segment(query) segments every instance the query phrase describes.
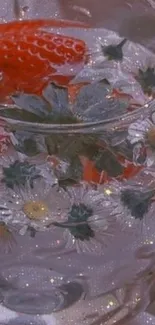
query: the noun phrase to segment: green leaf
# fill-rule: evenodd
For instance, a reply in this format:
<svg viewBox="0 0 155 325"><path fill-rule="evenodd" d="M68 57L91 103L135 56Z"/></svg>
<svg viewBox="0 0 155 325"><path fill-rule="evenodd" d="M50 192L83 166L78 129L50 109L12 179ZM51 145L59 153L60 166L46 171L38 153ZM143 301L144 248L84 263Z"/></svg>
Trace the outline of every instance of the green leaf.
<svg viewBox="0 0 155 325"><path fill-rule="evenodd" d="M0 109L0 116L3 117L10 119L21 121L30 122L41 123L42 119L38 116L32 113L26 111L22 109L12 108L7 108L3 109Z"/></svg>

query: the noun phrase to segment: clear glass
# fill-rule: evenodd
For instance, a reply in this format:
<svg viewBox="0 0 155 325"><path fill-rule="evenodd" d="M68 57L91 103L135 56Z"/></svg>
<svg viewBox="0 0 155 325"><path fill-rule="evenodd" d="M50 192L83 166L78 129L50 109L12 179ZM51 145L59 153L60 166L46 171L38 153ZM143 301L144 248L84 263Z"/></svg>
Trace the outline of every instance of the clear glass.
<svg viewBox="0 0 155 325"><path fill-rule="evenodd" d="M99 325L126 324L146 309L152 301L154 280L154 230L153 205L141 223L127 215L120 202L120 192L127 188L133 191L139 186L139 191L143 195L154 188L154 168L147 165L145 170L133 165L133 150L127 143L129 126L141 119L153 119L154 101L142 96L134 83L133 89L125 88L128 94L137 92L134 99L140 104L140 108L104 119L99 121L64 124L37 123L1 116L1 144L0 167L1 192L0 209L1 270L0 275L0 297L1 301L0 322L4 324L38 324ZM150 2L133 2L111 1L106 4L89 1L65 2L44 1L44 5L37 1L19 1L21 12L6 2L1 10L2 20L50 18L74 19L91 25L91 29L60 27L56 27L54 31L84 39L89 45L93 52L95 48L93 44L94 37L107 38L118 37L115 33L112 37L110 30L120 32L119 37L125 37L138 43L133 44L135 49L141 50L139 43L146 45L148 49L153 49L153 40L141 26L149 19L154 15ZM137 172L125 182L119 182L113 174L115 160L110 167L105 164L113 179L107 184L102 178L102 170L98 177L99 186L96 193L96 182L89 184L81 176L81 166L87 171L91 164L85 165L87 154L92 143L97 147L99 142L99 147L107 149L103 160L110 153L115 156L122 153ZM89 224L83 219L75 223L78 206L82 215L91 214ZM16 104L1 103L1 109L17 109L21 106ZM129 62L130 67L135 58L131 54ZM32 154L34 145L37 145L36 154ZM89 236L86 242L80 236ZM154 60L154 54L144 49L151 56ZM4 227L4 217L9 228ZM93 155L100 156L99 151ZM90 207L86 211L83 206ZM140 17L137 19L137 9ZM80 188L76 183L80 181ZM110 196L112 191L114 197ZM137 27L133 27L134 22Z"/></svg>

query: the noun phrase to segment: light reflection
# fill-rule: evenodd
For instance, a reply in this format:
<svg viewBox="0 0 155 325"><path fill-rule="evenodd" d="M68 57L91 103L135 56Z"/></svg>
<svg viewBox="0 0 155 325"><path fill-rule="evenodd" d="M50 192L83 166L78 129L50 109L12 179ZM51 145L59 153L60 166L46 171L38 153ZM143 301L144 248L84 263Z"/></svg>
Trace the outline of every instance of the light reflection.
<svg viewBox="0 0 155 325"><path fill-rule="evenodd" d="M113 192L109 189L106 189L105 192L107 195L113 194L111 193Z"/></svg>
<svg viewBox="0 0 155 325"><path fill-rule="evenodd" d="M149 245L153 245L154 243L152 240L148 239L147 238L144 242L144 244Z"/></svg>
<svg viewBox="0 0 155 325"><path fill-rule="evenodd" d="M112 298L111 296L110 300L108 300L106 308L109 309L115 306L116 306L116 301L111 299Z"/></svg>

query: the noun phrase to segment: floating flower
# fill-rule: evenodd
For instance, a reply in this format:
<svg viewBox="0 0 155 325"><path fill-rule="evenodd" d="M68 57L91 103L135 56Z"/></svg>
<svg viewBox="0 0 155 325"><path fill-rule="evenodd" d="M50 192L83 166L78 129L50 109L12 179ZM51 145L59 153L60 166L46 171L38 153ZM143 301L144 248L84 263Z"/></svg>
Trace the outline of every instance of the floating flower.
<svg viewBox="0 0 155 325"><path fill-rule="evenodd" d="M73 114L69 106L68 96L68 92L67 88L58 86L52 83L44 89L43 94L43 98L35 95L31 95L22 93L18 93L12 96L12 99L15 104L14 106L5 105L5 110L2 105L0 112L0 115L7 118L16 120L21 121L36 123L57 124L62 124L77 123L78 121L76 117Z"/></svg>
<svg viewBox="0 0 155 325"><path fill-rule="evenodd" d="M50 123L76 123L79 121L92 121L100 119L99 113L102 108L103 117L105 116L108 109L104 110L104 99L102 99L109 91L103 81L94 87L96 95L93 95L92 89L85 87L83 94L80 93L75 103L71 105L68 98L68 92L67 88L58 86L54 84L49 85L43 92L44 99L38 97L25 94L18 94L12 98L17 106L13 108L5 108L0 110L0 114L10 119L17 119L29 122ZM31 133L32 132L15 131L14 134L16 140L15 149L20 152L29 156L34 156L39 153L46 153L53 156L57 156L61 160L67 160L71 166L72 171L76 170L81 173L81 163L79 159L79 155L84 155L85 151L89 145L89 147L95 144L97 136L92 134L85 135L81 134L69 135L68 134L64 135L59 134L43 136ZM88 107L90 106L90 112L83 112L84 107L83 105L83 101L88 102ZM100 106L98 112L96 106L95 109L96 113L91 112L97 99ZM115 114L115 103L111 110L111 114ZM120 106L121 113L127 105L123 106ZM109 113L111 100L108 98L109 102ZM79 112L79 106L81 106L81 110ZM76 174L74 178L79 178ZM83 97L85 92L85 99ZM76 162L76 169L75 166L75 160Z"/></svg>
<svg viewBox="0 0 155 325"><path fill-rule="evenodd" d="M111 216L115 216L120 223L124 227L133 228L142 224L146 218L152 214L152 209L151 205L153 201L155 194L155 188L144 188L144 186L139 185L135 184L131 184L124 182L113 181L108 184L100 187L101 192L105 195L104 199L105 209L105 215L107 212Z"/></svg>
<svg viewBox="0 0 155 325"><path fill-rule="evenodd" d="M128 100L129 104L129 107L133 105L134 109L136 105L144 105L149 100L148 96L144 94L142 89L140 85L134 77L138 74L133 74L129 71L127 69L124 71L121 66L117 67L107 67L107 62L105 65L105 62L103 67L93 67L87 66L72 80L71 85L77 84L80 83L93 83L98 82L104 79L108 80L110 84L113 89L118 89L118 91L122 93L122 99L124 96L124 99ZM127 95L131 97L127 99ZM109 65L109 60L108 63Z"/></svg>
<svg viewBox="0 0 155 325"><path fill-rule="evenodd" d="M33 183L35 179L39 178L40 176L35 166L35 165L30 164L27 162L21 162L16 160L15 162L8 167L3 167L3 174L4 176L2 180L6 185L8 187L13 189L14 186L25 186L26 182L28 181L30 182L30 186L33 187Z"/></svg>
<svg viewBox="0 0 155 325"><path fill-rule="evenodd" d="M77 94L73 103L70 102L69 97L69 88L61 87L53 83L47 86L43 92L43 98L37 96L20 93L12 96L12 98L15 104L14 106L5 105L5 109L1 106L0 115L3 117L10 119L27 122L53 124L72 124L80 122L95 122L114 117L126 113L130 105L128 99L122 96L118 98L113 95L113 89L107 80L104 78L98 82L88 85L83 85Z"/></svg>
<svg viewBox="0 0 155 325"><path fill-rule="evenodd" d="M30 121L44 123L72 123L80 121L87 122L95 122L109 118L112 118L120 116L128 111L129 104L129 100L121 96L118 98L113 95L113 90L109 83L105 80L99 82L92 85L86 85L81 88L72 103L69 102L69 94L67 88L61 87L51 83L43 92L44 99L35 96L24 94L18 94L12 98L17 106L16 108L0 109L0 114L7 116L7 117L23 119L24 121L28 121L31 114L33 115ZM58 134L51 134L43 136L39 136L34 134L17 131L14 134L17 141L15 148L22 153L31 156L35 156L38 152L47 153L51 156L55 157L60 161L66 161L68 168L63 176L55 167L56 176L58 175L60 181L72 180L76 182L77 181L85 178L81 161L81 157L86 157L93 161L92 156L98 163L101 158L97 143L99 136L93 133L90 127L90 134L68 134L64 135ZM121 173L122 169L119 163L117 163L118 170L117 175ZM103 168L104 170L105 164L103 164ZM103 157L102 164L104 159Z"/></svg>
<svg viewBox="0 0 155 325"><path fill-rule="evenodd" d="M8 188L4 193L3 198L3 202L5 202L5 209L7 208L10 212L11 218L10 223L15 224L20 228L20 234L24 234L28 230L32 235L32 231L33 227L36 231L42 230L41 231L45 230L48 224L55 220L61 210L61 205L63 205L63 198L59 199L56 188L51 186L51 184L45 182L43 178L41 179L36 179L33 184L33 189L31 186L30 182L27 182L24 187L20 186L21 187ZM2 221L5 221L5 214L3 219L2 217L2 211L4 214L5 210L2 208L1 217Z"/></svg>
<svg viewBox="0 0 155 325"><path fill-rule="evenodd" d="M146 103L149 99L147 90L146 92L147 87L143 87L144 83L142 83L142 75L143 74L139 75L140 71L145 71L149 68L150 69L154 68L154 62L155 58L155 54L145 48L145 47L125 39L121 39L117 34L109 31L103 30L102 36L96 37L96 43L98 43L94 52L90 50L90 61L71 82L72 83L96 82L105 78L109 81L113 88L120 89L124 93L131 95L136 102L137 103L142 105ZM153 73L148 75L152 78L151 85L152 86L153 79L152 77ZM92 47L95 47L94 43Z"/></svg>
<svg viewBox="0 0 155 325"><path fill-rule="evenodd" d="M143 93L146 99L146 101L148 101L154 97L155 91L155 73L154 71L155 67L154 63L155 57L154 53L153 53L149 51L145 48L141 46L138 50L138 54L136 50L135 52L135 56L136 54L135 60L131 61L132 64L130 68L131 75L132 75L136 82L135 84L133 83L136 92Z"/></svg>
<svg viewBox="0 0 155 325"><path fill-rule="evenodd" d="M66 244L66 248L69 249L76 248L78 253L82 252L86 253L103 254L108 241L114 233L113 225L115 221L114 218L104 217L104 206L102 202L104 197L104 195L95 190L90 186L84 183L73 187L69 187L65 190L63 195L65 199L68 204L66 211L62 211L62 216L63 222L55 221L51 223L51 225L64 229L64 237Z"/></svg>
<svg viewBox="0 0 155 325"><path fill-rule="evenodd" d="M57 178L55 175L52 167L47 160L47 156L45 155L39 155L35 156L32 158L30 158L25 155L15 151L15 150L11 147L7 154L4 154L0 156L0 174L1 182L7 186L13 189L13 187L18 186L24 186L28 180L33 188L33 184L34 180L38 178L38 179L43 177L48 183L52 185L57 183Z"/></svg>
<svg viewBox="0 0 155 325"><path fill-rule="evenodd" d="M116 45L114 45L102 46L102 50L104 55L109 59L107 60L111 60L122 61L123 57L123 47L127 41L127 39L123 39L121 42Z"/></svg>
<svg viewBox="0 0 155 325"><path fill-rule="evenodd" d="M129 98L122 97L118 98L113 95L113 89L111 85L104 79L99 82L83 86L78 93L74 102L73 111L76 116L83 121L88 122L94 122L109 119L127 113L129 108L130 104Z"/></svg>
<svg viewBox="0 0 155 325"><path fill-rule="evenodd" d="M131 211L131 216L135 218L136 219L143 220L144 215L149 212L149 206L151 202L151 200L154 195L154 191L150 191L142 193L141 192L136 190L132 191L131 189L125 189L125 190L121 192L121 201L126 208Z"/></svg>
<svg viewBox="0 0 155 325"><path fill-rule="evenodd" d="M107 80L103 80L95 84L83 86L77 94L73 103L69 104L67 89L53 84L49 85L44 91L43 94L46 102L41 98L24 94L20 94L13 97L15 102L18 106L17 110L18 110L22 116L22 111L35 114L44 122L45 114L48 120L49 114L55 118L62 117L73 116L84 122L99 121L102 119L112 118L124 115L127 111L129 101L120 96L119 98L113 95L113 91ZM98 143L99 135L93 134L91 129L89 134L68 134L64 135L58 134L51 134L43 136L26 133L19 131L14 132L18 144L15 144L15 148L24 154L28 154L30 156L34 156L39 152L47 154L62 162L64 161L68 166L65 173L61 173L59 168L55 168L55 173L59 180L66 183L66 180L76 182L82 179L87 180L88 178L84 176L83 165L81 158L82 157L88 158L95 165L97 176L95 179L100 179L100 175L97 175L104 170L111 176L119 176L122 172L122 167L113 154L110 157L112 165L114 162L118 169L113 174L113 167L109 168L107 161L105 163L105 154L99 148ZM14 109L8 109L8 113L6 113L7 109L0 111L6 115L11 113L11 118L14 113ZM93 179L95 178L89 175L89 179ZM110 139L111 137L111 129L110 131Z"/></svg>
<svg viewBox="0 0 155 325"><path fill-rule="evenodd" d="M21 131L15 131L14 134L15 142L14 147L16 150L16 151L26 155L29 157L32 157L37 155L41 153L43 153L47 154L47 149L44 136L40 134L34 134L29 132Z"/></svg>

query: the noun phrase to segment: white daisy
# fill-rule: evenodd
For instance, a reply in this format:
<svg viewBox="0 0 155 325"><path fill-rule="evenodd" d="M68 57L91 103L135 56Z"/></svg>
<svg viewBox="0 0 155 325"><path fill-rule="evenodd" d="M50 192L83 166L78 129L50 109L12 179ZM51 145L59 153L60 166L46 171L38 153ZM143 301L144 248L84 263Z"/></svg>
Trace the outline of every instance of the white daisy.
<svg viewBox="0 0 155 325"><path fill-rule="evenodd" d="M63 192L63 196L68 205L65 211L62 210L62 216L63 222L52 222L52 225L62 228L64 231L63 235L66 243L66 248L69 249L76 248L77 252L91 253L100 254L104 253L104 248L107 244L108 239L115 233L113 227L115 222L115 218L104 217L104 206L102 203L104 195L95 190L89 185L83 183L73 187L69 187Z"/></svg>
<svg viewBox="0 0 155 325"><path fill-rule="evenodd" d="M132 184L124 182L113 181L106 185L100 186L99 185L99 189L104 195L105 214L109 214L111 216L115 216L120 224L125 228L133 228L141 229L143 225L143 223L146 219L152 215L153 210L152 205L155 194L155 189L147 187L147 188L139 184Z"/></svg>
<svg viewBox="0 0 155 325"><path fill-rule="evenodd" d="M143 87L144 82L141 82L141 77L140 71L146 71L150 66L150 68L154 67L153 63L155 59L155 55L144 47L138 44L133 43L125 39L120 38L118 34L109 31L103 30L102 36L96 37L96 43L92 45L97 49L93 51L90 50L90 61L70 83L88 82L92 82L101 80L105 78L111 83L112 87L120 89L123 92L132 96L137 103L143 105L148 101L148 94L145 87ZM152 77L150 82L153 80Z"/></svg>
<svg viewBox="0 0 155 325"><path fill-rule="evenodd" d="M140 69L146 68L149 66L153 66L153 64L155 57L154 53L153 53L145 47L137 43L134 43L126 39L121 38L119 35L113 32L107 31L106 37L98 37L96 42L97 50L95 54L95 58L93 61L93 66L96 68L106 67L107 65L112 68L121 68L122 71L127 72L133 74ZM91 55L93 58L93 53Z"/></svg>
<svg viewBox="0 0 155 325"><path fill-rule="evenodd" d="M10 218L9 222L14 225L17 225L20 230L20 235L25 234L26 230L30 230L33 237L35 231L42 231L46 230L47 225L55 220L59 217L61 221L61 213L63 206L66 206L62 196L57 194L57 188L53 187L42 178L40 179L36 179L33 184L33 188L30 183L31 182L27 182L25 186L15 187L13 189L9 188L4 192L3 202L5 202L5 206L10 212ZM1 216L1 220L5 222L5 216L6 215L2 216L2 212L5 213L4 209L2 209ZM34 232L32 232L33 228Z"/></svg>
<svg viewBox="0 0 155 325"><path fill-rule="evenodd" d="M121 88L124 93L129 93L138 103L143 104L147 102L148 98L144 93L140 83L135 78L140 70L145 70L149 67L152 66L155 60L155 54L139 44L122 39L118 33L102 28L78 29L74 30L70 28L62 28L58 30L58 32L68 36L69 35L79 38L85 42L88 50L87 54L88 56L88 62L80 72L75 77L70 83L89 82L91 83L106 78L114 88L117 88L119 83L121 83ZM68 74L71 74L71 67L65 67L65 75L68 68ZM63 74L63 68L61 68L60 74ZM59 71L58 65L55 70ZM109 46L110 48L110 54L109 51ZM111 54L113 55L106 55Z"/></svg>
<svg viewBox="0 0 155 325"><path fill-rule="evenodd" d="M30 181L32 185L34 180L40 177L43 177L46 181L47 182L52 185L57 183L57 178L54 173L54 171L51 164L47 161L47 155L45 154L41 154L30 158L23 154L16 151L11 147L10 146L10 150L6 153L8 154L1 154L0 157L0 178L2 182L3 183L7 186L12 188L16 185L17 186L24 185L28 181Z"/></svg>
<svg viewBox="0 0 155 325"><path fill-rule="evenodd" d="M71 82L71 84L83 83L84 82L93 83L98 82L104 79L106 79L110 82L111 86L115 89L119 89L122 93L132 96L134 104L144 105L148 100L148 96L145 95L142 90L139 84L131 73L127 71L123 71L121 67L120 66L116 67L118 68L109 66L109 63L104 63L104 67L97 68L93 67L87 66L77 75L75 77Z"/></svg>

